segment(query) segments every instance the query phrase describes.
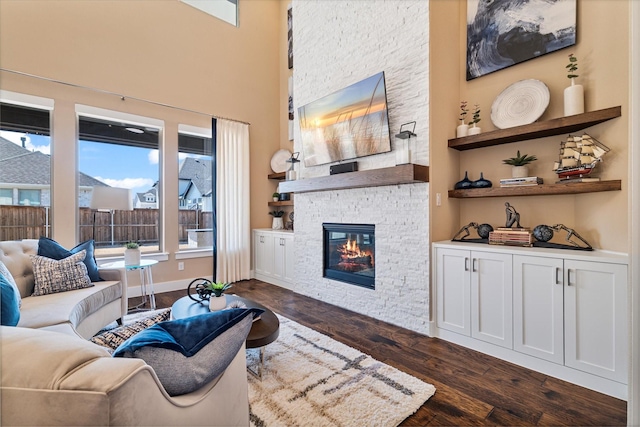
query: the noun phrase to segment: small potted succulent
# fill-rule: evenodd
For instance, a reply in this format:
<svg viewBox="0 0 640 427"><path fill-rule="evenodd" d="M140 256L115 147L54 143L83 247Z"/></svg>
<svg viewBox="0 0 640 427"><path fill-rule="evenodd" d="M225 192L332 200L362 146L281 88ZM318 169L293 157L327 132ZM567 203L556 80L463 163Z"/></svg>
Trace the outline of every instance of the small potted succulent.
<svg viewBox="0 0 640 427"><path fill-rule="evenodd" d="M280 194L278 192L274 192L272 195L273 201L275 202L279 201Z"/></svg>
<svg viewBox="0 0 640 427"><path fill-rule="evenodd" d="M209 305L210 311L216 311L224 309L226 306L226 298L223 292L232 287L232 284L221 282L211 282L207 287L208 290L211 291L211 295L209 299Z"/></svg>
<svg viewBox="0 0 640 427"><path fill-rule="evenodd" d="M268 213L273 216L272 227L272 229L279 230L283 229L284 227L283 219L284 211L282 210L275 210Z"/></svg>
<svg viewBox="0 0 640 427"><path fill-rule="evenodd" d="M538 158L534 155L529 156L528 154L521 155L518 149L516 157L509 158L503 160L503 163L512 166L512 177L517 178L528 177L529 175L528 165L534 161Z"/></svg>
<svg viewBox="0 0 640 427"><path fill-rule="evenodd" d="M130 241L125 244L124 259L125 266L135 266L140 265L141 257L141 253L138 242Z"/></svg>

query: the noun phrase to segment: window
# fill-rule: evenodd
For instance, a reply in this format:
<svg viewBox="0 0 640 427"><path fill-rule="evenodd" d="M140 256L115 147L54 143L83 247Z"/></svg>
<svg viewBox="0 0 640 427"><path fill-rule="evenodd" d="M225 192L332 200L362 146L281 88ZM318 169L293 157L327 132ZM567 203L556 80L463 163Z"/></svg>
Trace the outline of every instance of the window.
<svg viewBox="0 0 640 427"><path fill-rule="evenodd" d="M158 185L159 181L159 128L147 124L141 125L140 118L134 117L132 122L126 121L128 115L108 111L88 108L94 114L83 116L80 108L78 154L79 162L79 182L80 231L82 240L95 239L96 256L115 256L124 254L124 244L129 241L139 242L142 252L159 252L160 246ZM111 207L108 200L94 201L95 210L90 208L94 186L105 186L130 190L132 210Z"/></svg>
<svg viewBox="0 0 640 427"><path fill-rule="evenodd" d="M213 249L213 204L214 196L213 157L211 133L211 129L202 129L184 125L180 125L178 138L179 152L178 194L179 202L179 235L180 249Z"/></svg>
<svg viewBox="0 0 640 427"><path fill-rule="evenodd" d="M50 100L42 98L2 91L3 102L0 103L0 217L4 218L0 226L0 241L36 238L49 235L50 227L49 218L51 172L49 124L50 120L50 107L54 106ZM40 104L42 108L32 107Z"/></svg>
<svg viewBox="0 0 640 427"><path fill-rule="evenodd" d="M25 206L37 206L41 205L41 190L26 189L28 190L22 189L18 189L18 204Z"/></svg>

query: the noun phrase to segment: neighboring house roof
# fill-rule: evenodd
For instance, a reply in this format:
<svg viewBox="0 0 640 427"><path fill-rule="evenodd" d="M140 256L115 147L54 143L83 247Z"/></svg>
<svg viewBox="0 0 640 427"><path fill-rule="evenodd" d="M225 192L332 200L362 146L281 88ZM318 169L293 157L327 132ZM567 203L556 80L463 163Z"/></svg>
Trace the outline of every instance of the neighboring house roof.
<svg viewBox="0 0 640 427"><path fill-rule="evenodd" d="M154 187L144 192L138 193L136 193L136 196L137 200L141 203L156 203L154 202L147 202L146 199L146 195L150 193L152 193L156 199L157 202L157 189L158 188Z"/></svg>
<svg viewBox="0 0 640 427"><path fill-rule="evenodd" d="M203 159L198 159L187 157L181 163L179 169L179 179L191 180L201 194L211 193L212 187L212 167L211 160Z"/></svg>
<svg viewBox="0 0 640 427"><path fill-rule="evenodd" d="M38 151L31 151L16 144L4 138L0 137L0 183L11 183L49 186L51 179L51 167L50 156ZM78 178L80 186L85 186L89 187L98 186L106 186L108 185L86 174L79 172Z"/></svg>

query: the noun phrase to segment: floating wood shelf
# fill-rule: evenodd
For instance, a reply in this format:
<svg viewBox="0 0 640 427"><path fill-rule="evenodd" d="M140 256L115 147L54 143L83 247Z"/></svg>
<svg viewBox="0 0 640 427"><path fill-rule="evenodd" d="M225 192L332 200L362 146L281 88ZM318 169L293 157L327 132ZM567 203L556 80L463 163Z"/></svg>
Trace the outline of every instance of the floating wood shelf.
<svg viewBox="0 0 640 427"><path fill-rule="evenodd" d="M408 164L392 167L352 172L320 177L280 182L280 192L293 192L298 193L355 188L381 186L425 182L429 182L429 167L420 165Z"/></svg>
<svg viewBox="0 0 640 427"><path fill-rule="evenodd" d="M272 173L268 175L268 179L279 180L284 180L286 176L286 172L282 172L278 173Z"/></svg>
<svg viewBox="0 0 640 427"><path fill-rule="evenodd" d="M577 183L545 184L533 186L513 187L503 187L471 189L455 190L449 190L447 195L451 198L475 198L498 197L521 196L555 195L587 193L609 191L617 191L621 190L621 180L611 180L607 181Z"/></svg>
<svg viewBox="0 0 640 427"><path fill-rule="evenodd" d="M290 200L286 201L279 201L275 202L275 201L268 202L268 205L271 206L277 207L282 206L292 206L294 205L293 200Z"/></svg>
<svg viewBox="0 0 640 427"><path fill-rule="evenodd" d="M621 106L608 108L576 115L570 116L504 129L497 130L470 136L452 139L448 139L448 147L461 151L504 144L526 140L558 135L568 133L576 132L589 127L621 116Z"/></svg>

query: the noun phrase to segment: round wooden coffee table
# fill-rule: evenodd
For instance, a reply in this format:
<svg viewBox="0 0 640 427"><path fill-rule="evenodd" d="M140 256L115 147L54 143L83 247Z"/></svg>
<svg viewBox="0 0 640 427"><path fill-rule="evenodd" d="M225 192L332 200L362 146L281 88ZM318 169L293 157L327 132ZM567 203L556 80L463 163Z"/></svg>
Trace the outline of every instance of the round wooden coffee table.
<svg viewBox="0 0 640 427"><path fill-rule="evenodd" d="M225 294L228 304L234 301L239 301L245 304L249 308L259 308L265 310L258 320L254 321L246 340L246 349L260 349L259 364L258 362L257 372L248 367L249 372L261 379L264 368L264 356L265 346L275 341L279 335L279 319L272 311L260 304L251 300L234 295ZM171 308L171 319L179 319L204 314L210 312L207 301L199 303L194 301L187 296L185 296L176 301Z"/></svg>

